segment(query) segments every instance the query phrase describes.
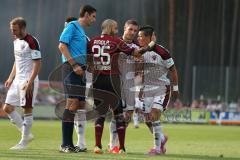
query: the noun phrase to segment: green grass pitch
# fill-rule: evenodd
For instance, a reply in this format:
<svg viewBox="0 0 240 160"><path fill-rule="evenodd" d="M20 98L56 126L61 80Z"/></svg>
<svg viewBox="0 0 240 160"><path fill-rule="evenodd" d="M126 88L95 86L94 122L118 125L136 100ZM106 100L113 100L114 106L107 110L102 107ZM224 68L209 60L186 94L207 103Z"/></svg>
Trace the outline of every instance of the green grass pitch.
<svg viewBox="0 0 240 160"><path fill-rule="evenodd" d="M152 136L144 124L141 124L139 129L134 129L131 123L127 130L126 143L127 155L115 155L107 153L101 155L97 155L92 152L94 144L94 130L93 123L89 122L86 131L86 139L88 151L87 153L59 153L58 149L61 142L61 121L43 121L35 120L33 125L32 132L34 134L35 138L29 145L28 149L21 151L10 151L9 148L16 144L20 138L20 132L7 120L0 120L0 160L35 160L39 159L50 160L75 160L106 159L110 160L114 159L139 160L147 159L174 160L191 160L195 159L202 160L218 159L223 160L235 160L240 159L240 126L222 126L200 125L170 124L163 124L163 131L169 136L169 140L167 144L167 154L163 156L149 156L145 154L152 145ZM105 150L108 144L109 136L108 130L109 124L105 123L104 133L102 142ZM75 136L75 142L76 140L76 134Z"/></svg>

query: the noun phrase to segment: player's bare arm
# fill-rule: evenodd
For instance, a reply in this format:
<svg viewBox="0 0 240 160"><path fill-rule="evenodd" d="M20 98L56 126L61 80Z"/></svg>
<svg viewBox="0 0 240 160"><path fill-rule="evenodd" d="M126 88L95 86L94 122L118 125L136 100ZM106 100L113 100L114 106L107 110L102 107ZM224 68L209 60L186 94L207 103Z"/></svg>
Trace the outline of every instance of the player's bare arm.
<svg viewBox="0 0 240 160"><path fill-rule="evenodd" d="M73 59L70 54L66 44L60 42L59 45L59 47L58 47L61 53L65 56L69 63L73 68L74 72L79 75L83 75L84 71L83 70Z"/></svg>
<svg viewBox="0 0 240 160"><path fill-rule="evenodd" d="M179 94L178 83L178 76L177 71L175 65L171 66L169 69L169 73L173 88L172 86L173 89L171 90L173 91L172 94L174 98L177 98Z"/></svg>
<svg viewBox="0 0 240 160"><path fill-rule="evenodd" d="M12 83L16 73L16 67L15 62L14 62L11 73L10 74L8 78L5 82L5 87L8 88L10 87Z"/></svg>

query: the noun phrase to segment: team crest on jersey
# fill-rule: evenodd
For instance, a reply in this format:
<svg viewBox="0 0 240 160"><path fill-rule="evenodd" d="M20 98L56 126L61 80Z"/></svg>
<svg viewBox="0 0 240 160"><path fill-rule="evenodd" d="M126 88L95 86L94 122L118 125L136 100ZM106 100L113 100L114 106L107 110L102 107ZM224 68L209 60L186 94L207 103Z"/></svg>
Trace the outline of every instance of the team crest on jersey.
<svg viewBox="0 0 240 160"><path fill-rule="evenodd" d="M154 55L152 56L152 60L154 60L155 61L157 57L158 56Z"/></svg>

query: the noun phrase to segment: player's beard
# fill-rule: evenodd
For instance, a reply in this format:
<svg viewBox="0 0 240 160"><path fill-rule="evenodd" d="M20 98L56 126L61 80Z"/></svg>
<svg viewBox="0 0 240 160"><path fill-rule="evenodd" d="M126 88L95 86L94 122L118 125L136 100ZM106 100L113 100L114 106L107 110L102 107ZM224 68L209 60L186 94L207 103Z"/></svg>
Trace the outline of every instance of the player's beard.
<svg viewBox="0 0 240 160"><path fill-rule="evenodd" d="M16 38L24 38L26 34L24 33L26 32L19 32L19 34L14 36L18 37Z"/></svg>
<svg viewBox="0 0 240 160"><path fill-rule="evenodd" d="M132 36L126 36L124 39L124 41L128 43L132 43L133 41L133 40Z"/></svg>

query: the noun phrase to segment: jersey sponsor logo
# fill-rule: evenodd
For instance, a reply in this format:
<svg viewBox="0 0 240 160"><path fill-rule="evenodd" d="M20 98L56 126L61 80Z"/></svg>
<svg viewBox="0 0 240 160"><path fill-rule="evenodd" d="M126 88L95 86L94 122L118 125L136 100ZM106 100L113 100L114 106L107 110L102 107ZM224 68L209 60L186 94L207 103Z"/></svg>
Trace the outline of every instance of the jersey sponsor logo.
<svg viewBox="0 0 240 160"><path fill-rule="evenodd" d="M41 54L40 51L37 50L33 50L31 53L32 59L37 59L41 58Z"/></svg>
<svg viewBox="0 0 240 160"><path fill-rule="evenodd" d="M157 57L158 56L154 55L152 56L152 60L154 60L155 61Z"/></svg>
<svg viewBox="0 0 240 160"><path fill-rule="evenodd" d="M111 70L111 66L109 64L108 66L102 65L95 65L95 69L98 70L102 70L100 71L107 70Z"/></svg>
<svg viewBox="0 0 240 160"><path fill-rule="evenodd" d="M173 63L172 59L168 59L167 62L167 64L173 64Z"/></svg>

